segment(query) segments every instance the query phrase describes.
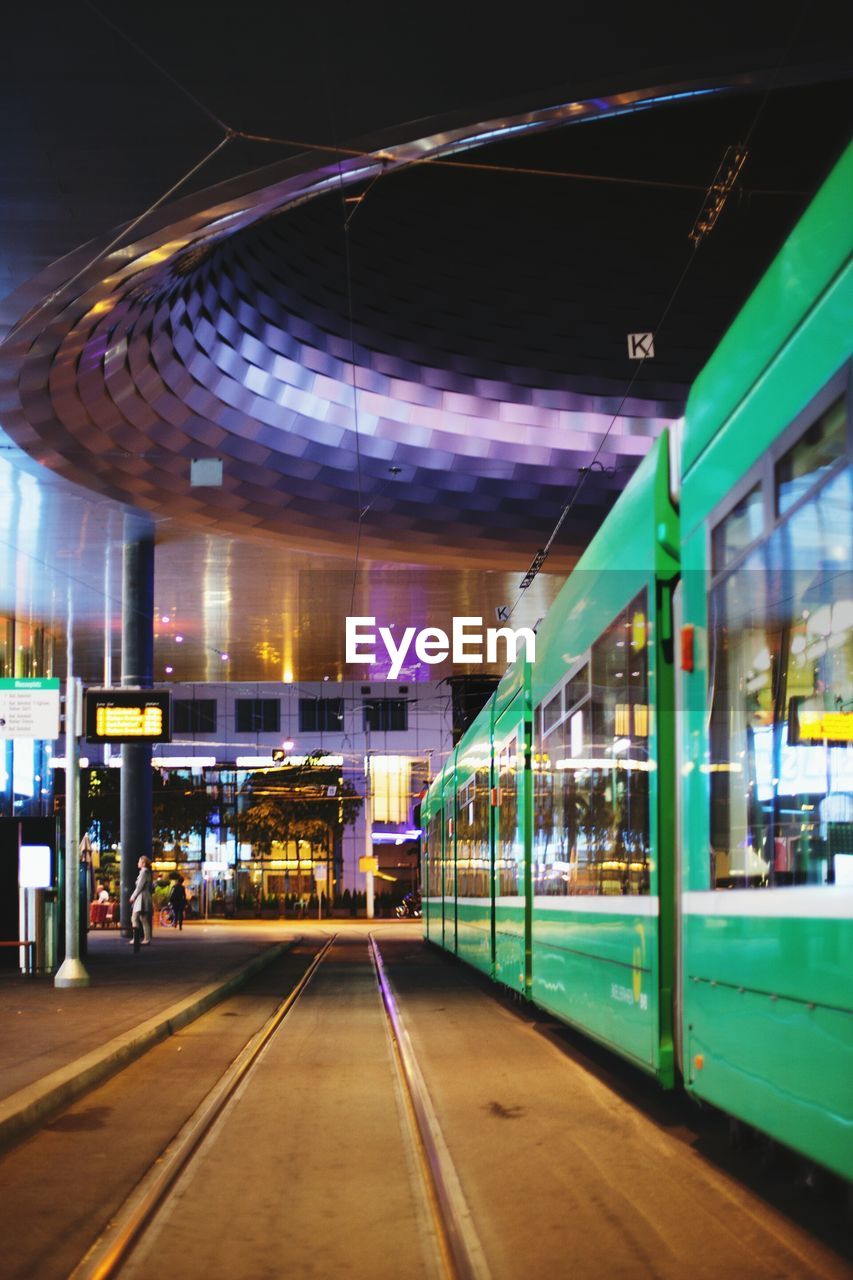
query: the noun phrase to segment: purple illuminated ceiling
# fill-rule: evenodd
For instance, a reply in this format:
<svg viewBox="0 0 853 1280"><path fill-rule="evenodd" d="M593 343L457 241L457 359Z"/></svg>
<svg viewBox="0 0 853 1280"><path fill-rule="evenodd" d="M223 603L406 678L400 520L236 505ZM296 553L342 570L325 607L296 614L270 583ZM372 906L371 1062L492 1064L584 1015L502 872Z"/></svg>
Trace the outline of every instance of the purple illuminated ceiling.
<svg viewBox="0 0 853 1280"><path fill-rule="evenodd" d="M360 520L362 553L385 560L439 564L465 562L475 566L522 567L551 528L584 469L597 459L558 560L566 565L581 549L665 422L678 415L685 391L684 381L661 374L630 395L606 360L566 361L543 349L569 313L575 334L585 334L587 295L565 278L553 292L542 286L548 262L501 303L502 272L512 277L510 260L481 265L474 294L458 262L424 263L370 220L383 206L382 183L398 183L391 199L420 207L404 185L409 173L492 140L640 112L674 93L669 89L598 98L391 145L332 164L307 155L193 197L120 237L118 246L86 247L18 292L20 323L3 345L1 409L8 435L38 462L100 495L204 530L283 539L292 547L346 555ZM348 235L360 254L351 272L343 258L340 192L351 189L368 198ZM222 488L191 488L190 460L219 457L225 463ZM606 342L624 347L624 321L620 316ZM687 102L709 96L707 86L677 93ZM426 224L442 222L437 207Z"/></svg>

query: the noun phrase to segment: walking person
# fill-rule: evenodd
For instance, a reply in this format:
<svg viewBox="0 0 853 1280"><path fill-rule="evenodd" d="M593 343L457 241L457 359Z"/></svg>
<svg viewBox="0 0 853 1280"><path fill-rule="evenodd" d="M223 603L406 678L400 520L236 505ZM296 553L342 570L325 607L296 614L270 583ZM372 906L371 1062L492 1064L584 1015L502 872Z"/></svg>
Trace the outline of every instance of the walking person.
<svg viewBox="0 0 853 1280"><path fill-rule="evenodd" d="M136 952L141 945L149 945L151 941L153 909L153 877L149 858L141 856L138 861L139 872L136 884L130 896L132 910L131 921L133 932L132 944Z"/></svg>
<svg viewBox="0 0 853 1280"><path fill-rule="evenodd" d="M176 873L175 881L170 891L168 900L173 912L174 920L174 927L182 931L184 915L187 903L187 896L182 876Z"/></svg>

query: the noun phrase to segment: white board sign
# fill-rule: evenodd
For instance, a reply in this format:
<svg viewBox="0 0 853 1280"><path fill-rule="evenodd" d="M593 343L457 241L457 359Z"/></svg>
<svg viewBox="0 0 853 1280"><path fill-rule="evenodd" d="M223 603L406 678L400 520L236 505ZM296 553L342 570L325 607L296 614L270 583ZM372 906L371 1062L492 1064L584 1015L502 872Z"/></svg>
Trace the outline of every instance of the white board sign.
<svg viewBox="0 0 853 1280"><path fill-rule="evenodd" d="M59 736L60 722L60 680L55 678L2 678L0 682L0 739L16 738L21 739L54 740Z"/></svg>

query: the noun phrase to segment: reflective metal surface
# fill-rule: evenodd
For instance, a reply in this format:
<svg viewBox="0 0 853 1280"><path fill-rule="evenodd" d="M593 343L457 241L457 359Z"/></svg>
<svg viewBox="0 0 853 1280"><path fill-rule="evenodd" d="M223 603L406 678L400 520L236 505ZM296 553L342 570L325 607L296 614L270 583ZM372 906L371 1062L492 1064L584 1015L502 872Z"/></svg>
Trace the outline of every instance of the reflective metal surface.
<svg viewBox="0 0 853 1280"><path fill-rule="evenodd" d="M282 546L189 529L172 520L158 524L155 570L155 677L157 681L256 680L301 681L380 676L382 667L360 669L344 664L344 621L349 612L377 617L377 626L448 626L453 614L481 614L485 626L498 626L494 609L516 600L519 574L429 569L364 561L354 577L352 559L321 557ZM0 615L16 615L20 622L41 621L57 634L56 671L64 675L64 641L72 617L76 668L87 683L101 683L104 672L104 624L109 619L113 676L118 679L121 606L121 543L125 509L109 500L96 498L39 468L26 469L23 458L0 432ZM533 625L546 611L562 581L561 575L542 574L513 616L513 626ZM450 664L421 669L409 660L401 677L410 680L441 678L451 672Z"/></svg>

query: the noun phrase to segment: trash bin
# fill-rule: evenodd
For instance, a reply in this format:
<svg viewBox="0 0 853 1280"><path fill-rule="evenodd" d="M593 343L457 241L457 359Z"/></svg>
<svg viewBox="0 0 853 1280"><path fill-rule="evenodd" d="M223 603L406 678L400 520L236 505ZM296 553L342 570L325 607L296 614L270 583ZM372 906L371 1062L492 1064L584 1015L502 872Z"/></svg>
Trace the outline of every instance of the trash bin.
<svg viewBox="0 0 853 1280"><path fill-rule="evenodd" d="M34 934L35 948L34 965L36 973L54 973L57 967L57 951L59 918L58 905L58 895L56 889L39 889L34 892Z"/></svg>

